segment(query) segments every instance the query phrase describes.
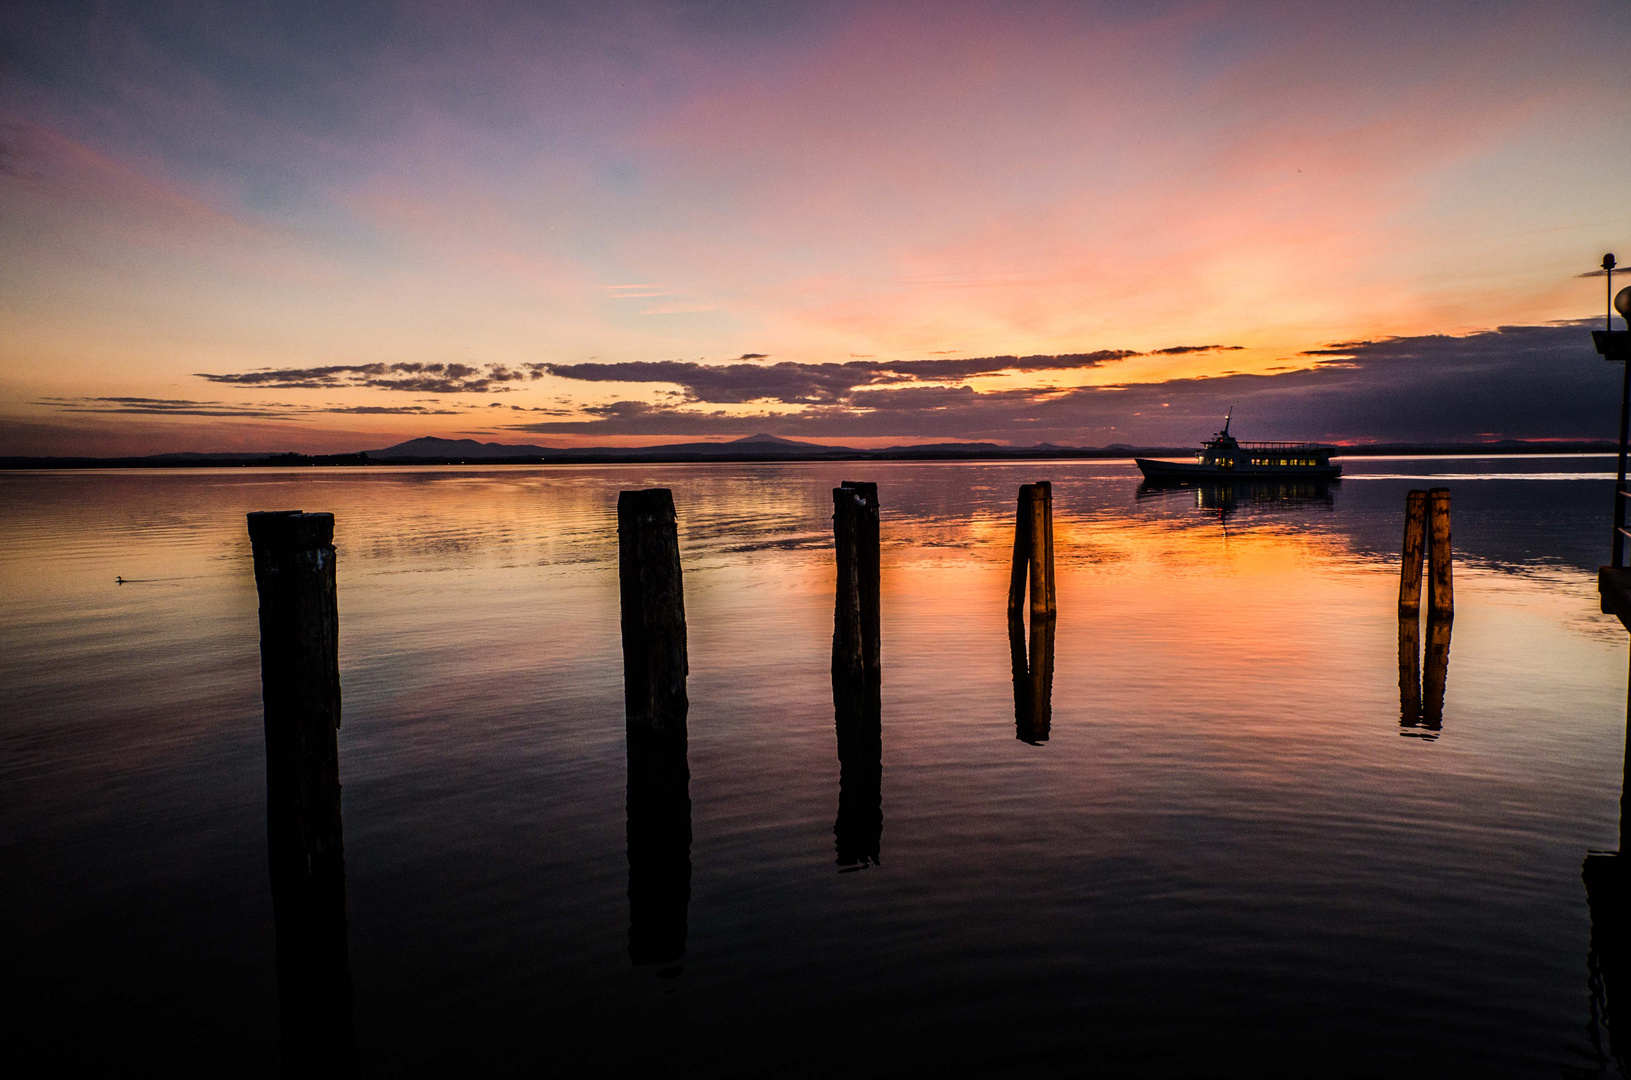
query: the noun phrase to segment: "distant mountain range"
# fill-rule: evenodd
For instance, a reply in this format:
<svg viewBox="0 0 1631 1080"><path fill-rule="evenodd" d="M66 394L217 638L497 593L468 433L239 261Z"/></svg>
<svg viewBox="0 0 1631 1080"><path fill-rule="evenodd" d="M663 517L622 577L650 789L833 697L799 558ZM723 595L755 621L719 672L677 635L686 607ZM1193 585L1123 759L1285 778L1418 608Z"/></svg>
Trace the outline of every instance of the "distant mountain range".
<svg viewBox="0 0 1631 1080"><path fill-rule="evenodd" d="M645 447L598 447L558 448L527 444L485 443L470 439L453 440L430 437L423 437L378 450L366 451L371 460L446 459L488 460L526 457L565 458L591 458L657 455L736 456L770 453L780 456L821 456L859 453L853 449L792 440L766 434L758 434L727 442L694 442Z"/></svg>
<svg viewBox="0 0 1631 1080"><path fill-rule="evenodd" d="M368 460L404 463L443 463L453 461L572 461L811 460L966 458L1020 458L1042 456L1126 456L1132 447L1078 448L1043 444L1027 447L1014 447L988 442L920 444L867 449L798 441L761 433L734 440L664 444L651 446L554 448L529 444L506 444L424 437L366 453ZM1148 448L1148 453L1189 454L1193 449Z"/></svg>
<svg viewBox="0 0 1631 1080"><path fill-rule="evenodd" d="M893 446L877 450L803 442L763 433L729 441L712 441L626 447L550 447L532 444L504 444L465 439L418 438L384 448L349 454L307 455L292 453L178 453L122 458L62 457L0 457L0 468L18 469L39 468L364 465L372 463L440 465L478 462L528 464L586 462L614 463L633 462L883 460L1015 460L1061 458L1187 457L1194 453L1194 447L1138 447L1119 443L1104 447L1074 447L1049 444L1016 447L987 442L959 442ZM1613 451L1618 444L1603 442L1528 442L1507 440L1478 444L1376 444L1341 448L1342 457L1422 453L1453 454L1569 453Z"/></svg>

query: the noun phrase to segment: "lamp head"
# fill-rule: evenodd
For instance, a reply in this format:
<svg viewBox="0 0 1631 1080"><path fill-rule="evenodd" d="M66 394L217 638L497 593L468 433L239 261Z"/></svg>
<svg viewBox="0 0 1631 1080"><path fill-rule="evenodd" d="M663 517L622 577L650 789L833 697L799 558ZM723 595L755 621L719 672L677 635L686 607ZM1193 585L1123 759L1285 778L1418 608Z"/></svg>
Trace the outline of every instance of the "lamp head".
<svg viewBox="0 0 1631 1080"><path fill-rule="evenodd" d="M1601 266L1605 271L1614 269L1617 266L1615 256L1611 253L1604 255Z"/></svg>
<svg viewBox="0 0 1631 1080"><path fill-rule="evenodd" d="M1631 324L1631 285L1617 292L1612 305L1630 325Z"/></svg>

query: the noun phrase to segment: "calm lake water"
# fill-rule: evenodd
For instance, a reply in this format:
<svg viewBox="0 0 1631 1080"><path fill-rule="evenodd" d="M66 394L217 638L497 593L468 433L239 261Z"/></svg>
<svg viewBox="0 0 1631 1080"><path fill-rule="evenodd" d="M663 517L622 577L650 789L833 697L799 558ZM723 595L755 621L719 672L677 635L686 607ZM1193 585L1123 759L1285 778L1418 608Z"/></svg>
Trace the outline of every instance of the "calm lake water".
<svg viewBox="0 0 1631 1080"><path fill-rule="evenodd" d="M901 1074L1616 1074L1580 867L1588 850L1617 848L1627 711L1627 634L1597 607L1595 568L1606 560L1611 458L1352 460L1330 497L1203 506L1193 491L1141 497L1130 461L0 473L0 913L11 1047L45 1044L63 1070L276 1072L280 1055L275 930L268 876L256 593L244 514L294 508L335 513L344 719L339 735L356 1039L364 1073L897 1075ZM682 959L658 966L631 962L615 501L619 488L671 486L678 507L690 649L691 880ZM841 479L876 480L882 504L882 831L875 864L837 856L839 773L829 672L833 579L830 491ZM1397 555L1406 490L1444 484L1453 493L1457 605L1440 721L1401 723ZM1017 485L1053 481L1059 613L1048 740L1018 740L1005 604Z"/></svg>

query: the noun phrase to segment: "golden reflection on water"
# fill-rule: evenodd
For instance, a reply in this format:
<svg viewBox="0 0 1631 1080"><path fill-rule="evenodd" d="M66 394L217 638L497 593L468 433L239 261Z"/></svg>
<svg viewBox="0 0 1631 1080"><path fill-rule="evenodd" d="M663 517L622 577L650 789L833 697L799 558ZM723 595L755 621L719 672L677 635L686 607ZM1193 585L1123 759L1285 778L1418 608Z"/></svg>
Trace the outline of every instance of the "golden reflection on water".
<svg viewBox="0 0 1631 1080"><path fill-rule="evenodd" d="M1590 566L1549 557L1557 539L1601 514L1587 495L1523 516L1523 490L1458 500L1455 655L1432 686L1432 633L1407 642L1396 619L1398 518L1408 480L1348 484L1332 508L1198 506L1188 497L1142 500L1124 464L254 470L0 477L0 665L14 844L40 888L20 900L48 944L152 891L207 897L195 911L154 899L144 933L180 956L200 920L225 920L221 938L253 940L234 914L264 903L264 790L254 593L243 514L260 509L329 510L337 521L348 899L361 1045L401 1072L443 1050L435 1032L503 1017L503 1031L532 1030L511 997L551 1011L583 1054L623 1053L602 1024L663 1007L628 987L629 947L666 963L682 943L686 962L666 983L696 996L696 1039L730 1045L716 1018L751 1014L790 971L822 1009L848 1001L860 981L934 1031L943 987L1014 1030L1074 1031L1097 1015L1170 1017L1246 1001L1224 1026L1313 1006L1335 1026L1378 1001L1415 1003L1388 1037L1431 1047L1467 1054L1505 1037L1543 1058L1582 1029L1588 925L1578 889L1579 851L1614 843L1624 723L1625 632L1597 612ZM678 509L689 639L691 860L630 897L614 508L619 489L671 486ZM832 488L845 479L878 481L882 508L882 688L876 716L841 730L831 691ZM1053 482L1059 614L1050 637L1024 633L1024 670L1005 614L1016 487L1045 477ZM1136 1025L1096 1036L1148 1048L1162 1031ZM657 918L630 941L629 904L653 897ZM26 975L62 966L43 943L19 961ZM131 871L97 846L105 836L149 861ZM1470 1012L1420 988L1465 985ZM1038 1012L1038 1001L1078 1003L1069 1016ZM1485 1004L1513 1021L1491 1034Z"/></svg>

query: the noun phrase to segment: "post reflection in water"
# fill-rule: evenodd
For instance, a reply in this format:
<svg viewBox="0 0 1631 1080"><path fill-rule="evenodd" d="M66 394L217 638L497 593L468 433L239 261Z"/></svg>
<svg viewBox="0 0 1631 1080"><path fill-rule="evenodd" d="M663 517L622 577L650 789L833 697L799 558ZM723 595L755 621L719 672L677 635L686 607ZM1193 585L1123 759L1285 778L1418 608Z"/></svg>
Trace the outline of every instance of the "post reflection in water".
<svg viewBox="0 0 1631 1080"><path fill-rule="evenodd" d="M628 731L627 737L628 772L627 815L628 894L630 907L629 956L634 964L673 964L685 954L692 865L689 852L692 838L686 734L683 728L677 732ZM676 970L659 972L660 977L680 973Z"/></svg>
<svg viewBox="0 0 1631 1080"><path fill-rule="evenodd" d="M1593 1047L1604 1069L1611 1059L1622 1076L1628 1073L1623 1046L1616 1045L1613 1012L1616 1005L1616 991L1622 996L1631 990L1626 972L1631 946L1627 939L1631 929L1631 895L1623 855L1625 847L1627 796L1631 791L1631 697L1627 699L1627 747L1622 766L1622 784L1618 850L1613 852L1588 852L1582 868L1591 923L1588 957L1589 1033ZM1625 1011L1624 1002L1618 1002L1623 1021Z"/></svg>
<svg viewBox="0 0 1631 1080"><path fill-rule="evenodd" d="M1398 647L1401 735L1429 740L1437 739L1441 730L1453 620L1428 618L1426 630L1427 641L1425 659L1423 664L1420 621L1417 615L1400 616Z"/></svg>
<svg viewBox="0 0 1631 1080"><path fill-rule="evenodd" d="M840 766L839 809L833 830L836 843L836 860L841 872L849 872L880 864L883 818L881 800L881 695L877 685L858 686L834 679L835 722Z"/></svg>
<svg viewBox="0 0 1631 1080"><path fill-rule="evenodd" d="M301 841L297 807L288 799L269 798L269 866L275 922L282 1049L286 1071L301 1075L334 1075L352 1072L357 1063L350 974L348 960L344 854L338 848L309 857Z"/></svg>
<svg viewBox="0 0 1631 1080"><path fill-rule="evenodd" d="M1054 667L1054 645L1055 625L1052 619L1034 619L1031 626L1028 657L1025 626L1022 619L1012 616L1009 621L1009 635L1014 694L1016 738L1034 746L1048 741L1051 727L1051 691Z"/></svg>

